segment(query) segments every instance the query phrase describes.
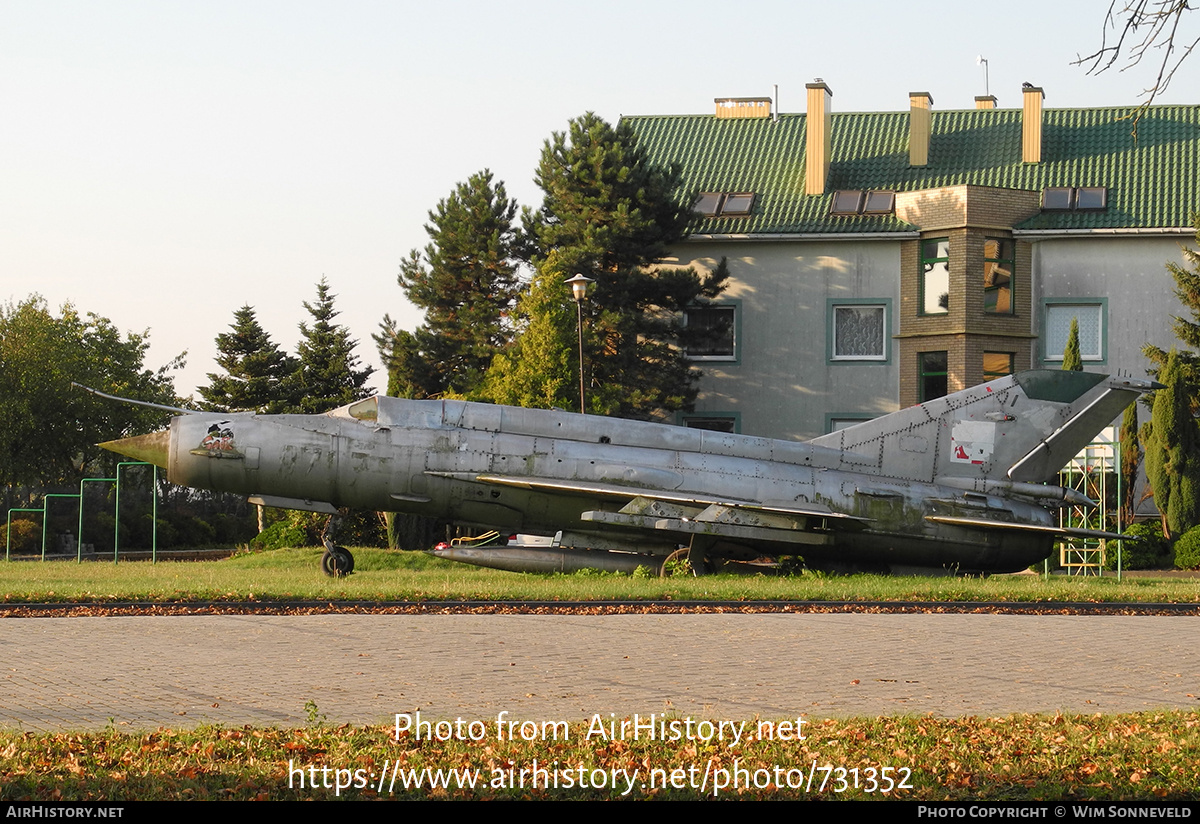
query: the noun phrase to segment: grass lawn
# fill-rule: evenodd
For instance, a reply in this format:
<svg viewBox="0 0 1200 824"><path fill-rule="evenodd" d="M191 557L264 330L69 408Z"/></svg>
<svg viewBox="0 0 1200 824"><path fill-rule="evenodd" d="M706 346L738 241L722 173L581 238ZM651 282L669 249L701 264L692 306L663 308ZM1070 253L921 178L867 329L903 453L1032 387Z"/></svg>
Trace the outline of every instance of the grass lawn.
<svg viewBox="0 0 1200 824"><path fill-rule="evenodd" d="M907 600L1200 602L1200 580L1142 577L1069 578L1064 576L1002 575L983 579L874 576L756 576L718 575L703 577L644 578L589 572L566 575L520 574L468 566L417 553L355 548L355 573L344 579L329 579L319 572L320 548L301 548L238 554L225 560L180 562L110 561L0 561L0 602L139 600L149 601L282 599L321 600L664 600Z"/></svg>

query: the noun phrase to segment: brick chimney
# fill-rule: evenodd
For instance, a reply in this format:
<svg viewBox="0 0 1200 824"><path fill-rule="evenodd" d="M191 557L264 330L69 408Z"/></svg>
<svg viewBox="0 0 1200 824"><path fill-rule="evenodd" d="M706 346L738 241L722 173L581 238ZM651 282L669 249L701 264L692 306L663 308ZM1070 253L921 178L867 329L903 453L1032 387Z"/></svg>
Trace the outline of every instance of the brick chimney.
<svg viewBox="0 0 1200 824"><path fill-rule="evenodd" d="M931 132L931 109L933 102L932 96L927 92L910 92L910 123L909 136L910 166L922 167L927 165L929 152Z"/></svg>
<svg viewBox="0 0 1200 824"><path fill-rule="evenodd" d="M1042 105L1044 97L1044 90L1026 83L1023 89L1022 147L1022 159L1024 163L1040 163L1042 159Z"/></svg>
<svg viewBox="0 0 1200 824"><path fill-rule="evenodd" d="M806 194L824 194L827 181L831 156L831 106L832 92L823 81L806 84L807 94L806 138Z"/></svg>

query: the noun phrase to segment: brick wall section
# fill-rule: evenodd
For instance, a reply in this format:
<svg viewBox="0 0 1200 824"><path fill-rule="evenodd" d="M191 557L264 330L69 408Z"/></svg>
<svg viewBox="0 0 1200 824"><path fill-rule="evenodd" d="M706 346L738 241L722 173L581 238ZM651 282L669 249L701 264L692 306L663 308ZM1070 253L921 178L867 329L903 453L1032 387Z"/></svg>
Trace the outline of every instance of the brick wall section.
<svg viewBox="0 0 1200 824"><path fill-rule="evenodd" d="M908 406L919 402L919 353L945 350L948 354L948 388L951 393L983 381L983 352L1013 353L1014 369L1021 370L1031 366L1033 345L1032 286L1030 279L1032 252L1029 243L1019 242L1014 248L1013 314L985 313L984 308L984 242L988 237L1011 238L1012 226L1040 211L1040 193L964 185L897 194L896 216L921 228L922 238L949 238L950 311L943 315L920 315L920 241L905 241L901 251L901 296L897 335L900 340L900 406Z"/></svg>

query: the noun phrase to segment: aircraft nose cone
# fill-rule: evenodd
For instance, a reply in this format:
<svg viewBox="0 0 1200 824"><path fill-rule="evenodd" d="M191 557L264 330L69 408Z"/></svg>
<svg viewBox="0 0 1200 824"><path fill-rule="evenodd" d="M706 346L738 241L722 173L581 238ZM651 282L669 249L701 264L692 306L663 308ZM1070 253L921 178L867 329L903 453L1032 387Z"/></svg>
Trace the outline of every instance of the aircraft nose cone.
<svg viewBox="0 0 1200 824"><path fill-rule="evenodd" d="M147 462L166 469L168 465L170 437L170 429L142 435L110 441L99 444L102 448L134 459Z"/></svg>

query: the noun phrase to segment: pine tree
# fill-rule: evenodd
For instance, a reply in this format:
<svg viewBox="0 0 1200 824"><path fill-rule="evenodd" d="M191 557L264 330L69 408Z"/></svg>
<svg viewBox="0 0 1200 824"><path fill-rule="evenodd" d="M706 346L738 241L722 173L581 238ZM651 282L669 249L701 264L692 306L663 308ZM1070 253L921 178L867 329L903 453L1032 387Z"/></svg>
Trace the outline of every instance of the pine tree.
<svg viewBox="0 0 1200 824"><path fill-rule="evenodd" d="M537 241L535 289L542 293L523 303L523 335L542 335L542 343L518 342L515 354L507 359L509 374L518 376L534 367L551 372L534 381L541 387L534 395L548 396L541 404L577 408L577 393L549 389L573 386L577 368L547 346L575 337L575 316L563 291L560 305L550 306L559 282L579 272L597 281L584 305L585 365L589 412L636 418L660 417L663 413L693 407L699 374L685 359L680 344L685 334L681 315L688 306L717 296L726 286L720 275L701 277L693 270L656 266L672 243L682 240L690 212L675 198L678 179L675 169L661 169L650 162L625 123L614 127L590 112L571 122L566 133L555 133L544 147L536 178L545 195L539 212L525 215L526 232ZM489 376L488 385L493 394L503 389L503 374ZM508 394L529 395L529 385L519 383ZM535 352L546 360L527 364L528 352Z"/></svg>
<svg viewBox="0 0 1200 824"><path fill-rule="evenodd" d="M371 394L374 390L364 385L373 371L371 367L359 369L360 361L353 351L358 342L351 339L349 331L345 327L333 324L333 319L339 314L334 308L335 295L330 292L327 281L323 278L317 285L317 300L315 304L303 303L313 320L312 326L300 323L301 340L298 345L299 366L293 373L289 388L299 399L295 409L305 413L323 412Z"/></svg>
<svg viewBox="0 0 1200 824"><path fill-rule="evenodd" d="M1177 538L1200 521L1200 503L1196 500L1200 491L1200 429L1192 415L1190 401L1192 393L1178 352L1174 348L1168 354L1157 380L1166 387L1155 391L1151 419L1143 429L1142 438L1145 449L1145 467L1148 480L1152 488L1156 505L1163 519L1163 530L1168 539Z"/></svg>
<svg viewBox="0 0 1200 824"><path fill-rule="evenodd" d="M1062 369L1069 371L1083 371L1083 367L1079 337L1078 317L1072 317L1069 331L1068 340L1063 353Z"/></svg>
<svg viewBox="0 0 1200 824"><path fill-rule="evenodd" d="M297 368L297 362L278 348L257 321L255 311L251 306L246 305L235 312L230 332L219 334L216 339L218 354L216 361L225 374L208 373L209 385L198 390L212 411L254 411L272 413L286 411L294 405L294 400L287 395L288 376Z"/></svg>
<svg viewBox="0 0 1200 824"><path fill-rule="evenodd" d="M425 322L414 332L397 331L390 317L384 317L381 334L374 336L389 371L389 393L412 397L429 397L447 393L464 394L478 386L495 353L509 340L508 316L517 298L517 251L520 241L514 223L516 203L508 198L503 183L494 183L491 172L484 169L459 186L429 214L430 222L425 228L431 240L422 253L414 249L402 265L398 281L411 303L425 310Z"/></svg>

